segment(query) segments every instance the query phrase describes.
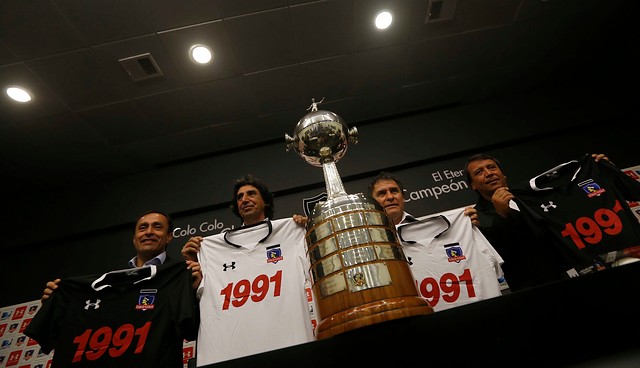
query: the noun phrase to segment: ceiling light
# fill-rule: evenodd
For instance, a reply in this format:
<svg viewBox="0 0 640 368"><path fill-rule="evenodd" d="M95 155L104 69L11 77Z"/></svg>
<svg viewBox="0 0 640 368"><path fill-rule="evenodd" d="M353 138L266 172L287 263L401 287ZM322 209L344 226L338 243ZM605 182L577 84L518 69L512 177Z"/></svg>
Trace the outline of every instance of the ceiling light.
<svg viewBox="0 0 640 368"><path fill-rule="evenodd" d="M378 29L384 29L388 28L391 24L393 19L393 17L390 11L384 10L377 14L375 20L375 24Z"/></svg>
<svg viewBox="0 0 640 368"><path fill-rule="evenodd" d="M190 50L190 56L196 63L204 64L208 63L212 60L213 56L211 50L207 47L203 45L193 45Z"/></svg>
<svg viewBox="0 0 640 368"><path fill-rule="evenodd" d="M32 98L30 92L25 89L21 88L22 87L11 86L6 89L6 92L9 97L16 101L21 102L27 102L31 101Z"/></svg>

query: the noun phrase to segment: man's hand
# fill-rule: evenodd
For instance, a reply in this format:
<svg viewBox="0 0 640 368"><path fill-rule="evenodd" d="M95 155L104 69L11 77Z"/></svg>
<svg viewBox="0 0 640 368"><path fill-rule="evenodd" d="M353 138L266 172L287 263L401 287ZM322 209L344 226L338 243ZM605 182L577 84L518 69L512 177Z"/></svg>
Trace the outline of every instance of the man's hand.
<svg viewBox="0 0 640 368"><path fill-rule="evenodd" d="M193 281L194 279L192 286L194 290L197 290L198 286L199 286L203 278L203 277L199 263L195 261L187 260L186 262L187 266L187 270L188 269L192 271Z"/></svg>
<svg viewBox="0 0 640 368"><path fill-rule="evenodd" d="M41 298L41 302L43 302L50 297L54 290L58 288L58 283L62 280L58 278L52 281L50 281L46 283L46 287L43 292L43 294Z"/></svg>
<svg viewBox="0 0 640 368"><path fill-rule="evenodd" d="M509 193L508 187L501 187L496 190L492 196L491 200L496 211L501 217L507 218L511 210L509 206L509 202L516 197L510 192Z"/></svg>
<svg viewBox="0 0 640 368"><path fill-rule="evenodd" d="M302 215L296 214L295 213L292 217L293 221L300 226L305 227L307 223L308 219L307 217Z"/></svg>
<svg viewBox="0 0 640 368"><path fill-rule="evenodd" d="M471 220L472 225L476 226L476 227L480 225L480 222L478 218L477 210L473 207L466 207L464 211L464 215L469 216L470 222Z"/></svg>
<svg viewBox="0 0 640 368"><path fill-rule="evenodd" d="M195 236L190 238L186 244L182 247L181 253L185 260L197 262L197 253L199 252L201 244L203 237L199 236Z"/></svg>
<svg viewBox="0 0 640 368"><path fill-rule="evenodd" d="M605 154L591 154L592 158L597 162L601 160L605 160L611 162Z"/></svg>

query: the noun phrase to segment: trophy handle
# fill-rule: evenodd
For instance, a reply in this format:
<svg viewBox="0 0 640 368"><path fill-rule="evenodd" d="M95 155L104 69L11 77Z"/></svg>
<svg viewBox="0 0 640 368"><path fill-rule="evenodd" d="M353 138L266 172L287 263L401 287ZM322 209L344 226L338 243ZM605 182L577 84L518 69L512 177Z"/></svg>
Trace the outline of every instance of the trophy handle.
<svg viewBox="0 0 640 368"><path fill-rule="evenodd" d="M296 143L296 139L286 133L285 134L285 146L286 152L290 151L290 150L295 148Z"/></svg>

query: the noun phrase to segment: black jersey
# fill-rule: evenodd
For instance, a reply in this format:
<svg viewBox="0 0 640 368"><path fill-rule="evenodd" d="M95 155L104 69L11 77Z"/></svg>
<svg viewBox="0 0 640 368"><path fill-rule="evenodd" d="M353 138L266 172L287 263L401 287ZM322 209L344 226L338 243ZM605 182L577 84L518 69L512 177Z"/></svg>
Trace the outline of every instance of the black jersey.
<svg viewBox="0 0 640 368"><path fill-rule="evenodd" d="M38 342L46 354L54 350L53 367L183 367L183 341L196 339L199 320L198 306L192 284L192 277L184 262L175 262L158 266L153 265L109 272L103 275L83 276L63 279L56 290L36 314L24 333Z"/></svg>
<svg viewBox="0 0 640 368"><path fill-rule="evenodd" d="M606 160L596 162L589 154L580 159L564 163L510 189L516 197L515 201L530 225L538 230L542 234L542 241L547 241L556 246L562 254L569 274L573 276L595 270L601 261L602 265L607 263L606 255L627 248L640 246L640 224L629 207L627 200L640 200L640 184Z"/></svg>

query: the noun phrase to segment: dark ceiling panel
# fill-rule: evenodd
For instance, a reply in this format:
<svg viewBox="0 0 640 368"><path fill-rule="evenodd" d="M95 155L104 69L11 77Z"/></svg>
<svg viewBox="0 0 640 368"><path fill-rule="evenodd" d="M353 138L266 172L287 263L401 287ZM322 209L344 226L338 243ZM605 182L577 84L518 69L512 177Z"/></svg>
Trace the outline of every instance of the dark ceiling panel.
<svg viewBox="0 0 640 368"><path fill-rule="evenodd" d="M416 111L427 108L433 108L450 103L455 103L456 101L447 98L449 85L447 80L441 79L435 81L413 85L398 91L399 106L394 111Z"/></svg>
<svg viewBox="0 0 640 368"><path fill-rule="evenodd" d="M84 48L63 54L57 54L48 58L34 59L28 63L29 67L40 76L49 87L57 92L59 97L73 110L80 110L125 100L129 97L122 88L123 84L128 83L128 78L125 73L114 73L114 68L105 68L104 63L109 61L102 60L93 50ZM112 67L115 61L111 60Z"/></svg>
<svg viewBox="0 0 640 368"><path fill-rule="evenodd" d="M0 65L11 64L9 63L17 62L20 60L19 59L12 51L8 49L4 43L0 39Z"/></svg>
<svg viewBox="0 0 640 368"><path fill-rule="evenodd" d="M307 110L311 104L305 104L290 110L264 116L260 116L259 123L262 128L261 133L265 139L267 139L278 142L282 142L282 147L283 151L286 151L286 146L284 136L285 133L292 134L297 124L310 110Z"/></svg>
<svg viewBox="0 0 640 368"><path fill-rule="evenodd" d="M152 134L160 136L177 133L183 131L188 131L206 126L205 121L196 104L186 89L177 89L165 93L153 95L133 100L133 106L147 118L144 121L150 124L143 129L148 134Z"/></svg>
<svg viewBox="0 0 640 368"><path fill-rule="evenodd" d="M232 77L194 86L190 88L191 94L196 102L200 110L206 118L209 125L213 125L240 119L246 119L256 114L257 106L252 100L247 90L244 77Z"/></svg>
<svg viewBox="0 0 640 368"><path fill-rule="evenodd" d="M83 117L94 130L107 142L111 145L117 145L137 141L155 135L154 131L149 129L151 124L147 121L143 112L135 108L131 101L126 101L83 111L79 115Z"/></svg>
<svg viewBox="0 0 640 368"><path fill-rule="evenodd" d="M460 44L462 41L462 36L451 36L443 38L430 39L413 43L409 46L408 59L408 79L415 82L426 82L450 77L451 68L457 56L456 52L461 49Z"/></svg>
<svg viewBox="0 0 640 368"><path fill-rule="evenodd" d="M300 73L303 85L305 86L305 95L310 96L318 101L324 98L328 101L336 100L350 97L356 92L356 73L355 56L347 55L346 55L300 64Z"/></svg>
<svg viewBox="0 0 640 368"><path fill-rule="evenodd" d="M257 12L261 12L273 9L284 7L288 5L287 0L246 0L242 1L232 0L216 0L218 6L222 15L222 17L227 18L249 14Z"/></svg>
<svg viewBox="0 0 640 368"><path fill-rule="evenodd" d="M384 90L394 90L408 84L407 75L408 68L407 59L407 45L398 45L398 46L368 50L358 54L356 60L356 94L361 95L381 93Z"/></svg>
<svg viewBox="0 0 640 368"><path fill-rule="evenodd" d="M276 121L282 122L285 126L288 119L282 118L277 120L272 115L268 120L258 117L254 117L239 122L227 123L216 125L209 128L218 141L220 137L233 137L233 144L229 141L221 141L215 148L222 150L229 150L239 146L249 146L258 144L267 140L272 140L278 137L282 137L284 151L284 131L276 129L273 125L265 122ZM293 124L291 130L295 127L297 120Z"/></svg>
<svg viewBox="0 0 640 368"><path fill-rule="evenodd" d="M452 75L479 73L492 69L498 65L498 55L503 49L505 42L505 34L512 34L512 32L499 28L492 28L481 31L462 34L453 41L452 50L452 54L456 56L450 60L451 64L448 72Z"/></svg>
<svg viewBox="0 0 640 368"><path fill-rule="evenodd" d="M251 73L267 69L275 68L296 63L298 59L295 49L295 43L293 35L294 30L291 23L290 12L286 7L230 19L223 21L231 44L238 61L239 68L241 73Z"/></svg>
<svg viewBox="0 0 640 368"><path fill-rule="evenodd" d="M442 0L451 9L449 17L425 22L430 2L425 0L124 0L93 2L70 0L2 0L0 10L0 169L13 180L0 182L3 188L71 189L86 182L101 186L158 168L281 140L309 110L312 98L322 102L318 107L338 113L347 123L357 126L380 118L456 104L478 103L543 87L554 90L559 84L577 87L595 83L619 97L623 87L633 88L635 27L629 18L636 14L631 0L596 1L592 0L550 1L528 0ZM160 77L134 82L119 60L149 53L161 71ZM214 51L213 63L198 66L187 56L192 44L208 44ZM4 95L8 85L24 85L35 95L30 104L14 103ZM392 10L396 20L384 32L373 29L373 17L382 9Z"/></svg>
<svg viewBox="0 0 640 368"><path fill-rule="evenodd" d="M111 41L124 39L153 32L153 28L144 11L140 6L138 1L124 0L94 1L53 0L58 7L87 45L94 45Z"/></svg>
<svg viewBox="0 0 640 368"><path fill-rule="evenodd" d="M22 59L47 55L85 46L81 35L77 34L70 24L69 19L64 16L53 2L48 0L35 0L31 1L17 0L2 0L0 4L0 39L10 49Z"/></svg>
<svg viewBox="0 0 640 368"><path fill-rule="evenodd" d="M316 2L291 8L291 14L299 57L301 62L341 55L353 52L354 48L354 14L353 1L327 1L325 2Z"/></svg>
<svg viewBox="0 0 640 368"><path fill-rule="evenodd" d="M521 4L517 12L517 16L516 21L546 17L555 15L558 16L563 14L569 2L563 1L523 1ZM587 1L583 1L584 4Z"/></svg>
<svg viewBox="0 0 640 368"><path fill-rule="evenodd" d="M148 15L156 31L161 31L220 19L220 15L215 0L182 1L178 4L175 0L138 0Z"/></svg>
<svg viewBox="0 0 640 368"><path fill-rule="evenodd" d="M189 131L183 131L179 133L157 137L150 137L144 141L140 141L119 145L115 147L115 151L124 157L133 165L142 170L147 170L155 167L178 162L187 157L199 157L218 148L218 144L224 137L215 137L207 127Z"/></svg>
<svg viewBox="0 0 640 368"><path fill-rule="evenodd" d="M484 0L468 0L468 5L464 30L466 31L475 30L479 30L487 28L506 25L512 22L522 0L514 0L492 1L488 2Z"/></svg>
<svg viewBox="0 0 640 368"><path fill-rule="evenodd" d="M350 109L343 109L351 124L357 124L358 121L366 121L372 119L377 119L383 117L393 116L398 112L401 105L401 100L404 89L395 89L382 92L382 91L367 94L356 97L352 103Z"/></svg>
<svg viewBox="0 0 640 368"><path fill-rule="evenodd" d="M283 110L294 109L306 103L310 98L310 96L304 96L302 92L300 75L298 66L296 65L248 75L244 77L250 94L250 104L254 105L257 115L265 115Z"/></svg>

